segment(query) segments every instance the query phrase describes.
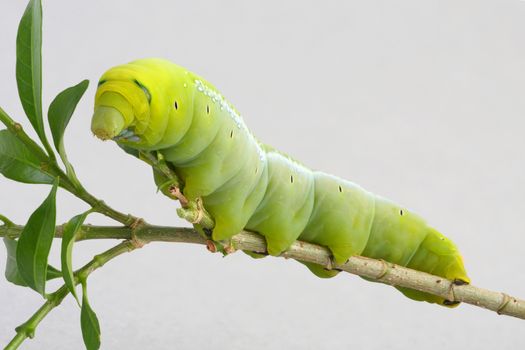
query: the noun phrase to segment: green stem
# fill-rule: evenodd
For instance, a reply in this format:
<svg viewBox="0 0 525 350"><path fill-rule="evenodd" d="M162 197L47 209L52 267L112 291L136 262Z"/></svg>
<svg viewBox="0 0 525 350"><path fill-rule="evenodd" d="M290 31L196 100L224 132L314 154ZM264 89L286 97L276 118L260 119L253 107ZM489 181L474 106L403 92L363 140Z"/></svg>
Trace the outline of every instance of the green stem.
<svg viewBox="0 0 525 350"><path fill-rule="evenodd" d="M27 135L20 124L16 122L0 107L0 120L19 140L23 142L34 155L38 157L45 171L54 177L60 177L60 186L90 205L95 211L107 216L123 224L128 226L137 221L136 217L122 213L111 208L102 201L91 194L77 181L72 180L68 176L60 167L54 157L50 157L36 142Z"/></svg>
<svg viewBox="0 0 525 350"><path fill-rule="evenodd" d="M0 221L2 221L3 222L5 227L8 228L15 226L17 225L13 223L13 222L3 215L0 214Z"/></svg>
<svg viewBox="0 0 525 350"><path fill-rule="evenodd" d="M82 225L77 234L77 241L100 239L119 239L130 240L134 238L144 242L156 241L171 242L181 242L205 244L206 240L192 228L161 226L144 224L134 229L122 226L104 226ZM0 237L7 237L13 239L17 239L25 227L21 225L14 225L12 226L0 226ZM55 238L61 238L62 236L64 225L58 225L55 231Z"/></svg>
<svg viewBox="0 0 525 350"><path fill-rule="evenodd" d="M47 154L50 159L52 163L57 163L57 159L53 149L46 138L45 138L41 140L45 150L46 150Z"/></svg>
<svg viewBox="0 0 525 350"><path fill-rule="evenodd" d="M68 288L64 285L53 293L47 296L47 300L28 320L15 329L17 333L4 350L15 350L22 344L25 339L29 338L33 338L36 329L40 322L44 319L47 314L60 304L69 293ZM81 281L86 279L92 272L101 267L106 263L116 257L124 253L137 249L131 240L127 240L94 257L91 261L75 272L75 283L77 284Z"/></svg>

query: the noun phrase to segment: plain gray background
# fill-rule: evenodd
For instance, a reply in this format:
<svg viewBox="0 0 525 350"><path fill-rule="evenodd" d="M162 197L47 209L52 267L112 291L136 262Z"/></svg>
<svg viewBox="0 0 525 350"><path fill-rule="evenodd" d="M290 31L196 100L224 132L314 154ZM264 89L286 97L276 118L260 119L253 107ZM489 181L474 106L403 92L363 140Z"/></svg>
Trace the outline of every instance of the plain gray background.
<svg viewBox="0 0 525 350"><path fill-rule="evenodd" d="M313 168L339 175L415 210L459 245L471 278L476 285L525 297L524 254L525 171L524 142L525 88L525 2L517 0L435 1L108 1L73 2L44 0L44 106L63 89L88 77L92 83L69 128L65 139L71 161L88 189L114 207L157 224L186 225L175 216L176 204L156 193L149 169L111 144L97 141L89 130L96 79L110 66L153 55L173 60L211 80L242 113L248 126L261 140L291 154ZM407 299L391 287L370 283L346 274L330 280L317 279L298 263L272 258L255 261L240 253L226 258L208 253L203 247L180 244L153 244L111 262L88 279L91 303L101 319L103 349L328 349L357 347L373 349L440 348L514 349L525 346L524 322L466 305L452 310ZM0 103L7 112L27 126L17 97L14 70L16 29L26 1L3 1L0 5ZM35 339L24 344L23 349L82 349L78 308L70 297L38 327ZM43 302L37 294L1 281L0 286L0 344L4 345L14 334L13 330ZM22 224L50 191L48 186L21 185L0 177L0 212ZM84 203L61 191L58 206L60 223L86 209ZM79 243L73 255L77 266L114 242ZM91 216L91 223L111 223L101 216ZM57 265L59 243L55 243L52 260ZM5 251L0 248L0 269L4 269Z"/></svg>

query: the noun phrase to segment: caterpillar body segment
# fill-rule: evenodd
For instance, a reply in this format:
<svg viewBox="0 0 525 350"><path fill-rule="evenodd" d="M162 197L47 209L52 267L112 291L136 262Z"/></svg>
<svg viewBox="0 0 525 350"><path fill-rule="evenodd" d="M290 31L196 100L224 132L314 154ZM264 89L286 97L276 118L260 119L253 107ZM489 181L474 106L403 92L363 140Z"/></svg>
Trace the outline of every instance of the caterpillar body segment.
<svg viewBox="0 0 525 350"><path fill-rule="evenodd" d="M330 249L336 263L342 264L353 255L361 255L384 260L447 278L469 282L460 254L453 243L434 229L428 226L422 218L392 202L372 194L353 183L321 172L311 170L284 154L258 142L248 129L238 113L213 86L200 77L168 61L157 59L143 59L110 69L101 78L95 99L95 111L92 121L92 131L102 139L113 139L126 149L153 150L159 151L184 183L184 196L190 200L201 199L205 209L216 220L212 235L213 240L226 240L243 229L255 231L266 237L269 255L280 255L297 239L322 245ZM400 288L405 295L413 299L446 305L445 299L424 293ZM312 272L321 277L334 277L338 271L328 271L317 265L305 264ZM157 175L155 180L160 187L162 178Z"/></svg>

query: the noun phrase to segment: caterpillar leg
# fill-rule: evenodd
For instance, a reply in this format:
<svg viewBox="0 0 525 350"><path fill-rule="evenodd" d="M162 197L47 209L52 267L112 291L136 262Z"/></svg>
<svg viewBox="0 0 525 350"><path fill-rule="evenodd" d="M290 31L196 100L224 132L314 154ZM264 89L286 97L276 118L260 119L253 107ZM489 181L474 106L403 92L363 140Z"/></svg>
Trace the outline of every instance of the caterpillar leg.
<svg viewBox="0 0 525 350"><path fill-rule="evenodd" d="M136 135L132 129L123 129L117 136L113 137L113 140L118 142L119 141L137 142L140 141L140 137Z"/></svg>
<svg viewBox="0 0 525 350"><path fill-rule="evenodd" d="M329 270L319 265L311 263L304 262L300 262L303 264L314 274L318 277L323 278L331 278L336 276L340 271L336 270Z"/></svg>
<svg viewBox="0 0 525 350"><path fill-rule="evenodd" d="M264 258L268 256L267 254L262 254L250 251L243 250L244 253L255 259L260 259Z"/></svg>

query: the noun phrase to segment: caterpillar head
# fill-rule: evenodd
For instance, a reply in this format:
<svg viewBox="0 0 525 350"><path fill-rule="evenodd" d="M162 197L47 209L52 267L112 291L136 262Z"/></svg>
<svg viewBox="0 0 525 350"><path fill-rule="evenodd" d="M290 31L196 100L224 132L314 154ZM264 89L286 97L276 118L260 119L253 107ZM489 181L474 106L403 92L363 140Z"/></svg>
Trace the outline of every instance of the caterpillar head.
<svg viewBox="0 0 525 350"><path fill-rule="evenodd" d="M103 140L111 139L127 146L139 149L158 149L177 143L188 129L192 119L193 107L194 80L192 74L181 67L167 61L159 59L143 59L112 68L105 73L100 79L95 97L95 107L91 125L92 132L99 138Z"/></svg>

